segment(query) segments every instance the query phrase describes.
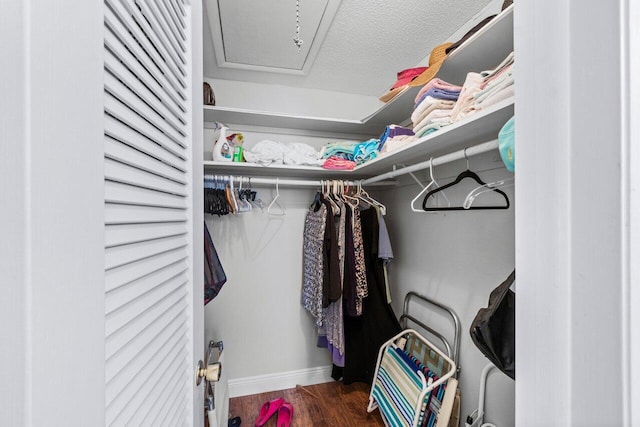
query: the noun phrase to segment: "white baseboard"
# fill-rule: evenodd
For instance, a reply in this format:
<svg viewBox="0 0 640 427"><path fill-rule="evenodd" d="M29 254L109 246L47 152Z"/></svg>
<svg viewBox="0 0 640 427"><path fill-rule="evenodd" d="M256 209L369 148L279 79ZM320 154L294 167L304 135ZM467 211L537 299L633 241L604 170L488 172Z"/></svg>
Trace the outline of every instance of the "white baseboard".
<svg viewBox="0 0 640 427"><path fill-rule="evenodd" d="M229 394L230 398L293 388L297 385L312 385L334 381L331 377L332 366L318 367L256 376L229 380L228 385Z"/></svg>

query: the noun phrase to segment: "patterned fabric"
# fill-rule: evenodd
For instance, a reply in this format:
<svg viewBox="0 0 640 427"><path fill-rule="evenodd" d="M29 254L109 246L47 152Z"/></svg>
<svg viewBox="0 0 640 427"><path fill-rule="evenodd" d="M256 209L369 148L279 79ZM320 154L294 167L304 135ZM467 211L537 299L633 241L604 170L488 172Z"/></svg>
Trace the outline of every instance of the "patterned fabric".
<svg viewBox="0 0 640 427"><path fill-rule="evenodd" d="M446 383L443 383L426 394L424 403L422 407L421 416L422 424L418 423L423 427L432 427L436 424L440 410L441 405L446 389ZM439 377L425 366L420 359L417 358L412 354L404 352L406 356L416 368L422 372L427 380L428 386L437 381L438 381Z"/></svg>
<svg viewBox="0 0 640 427"><path fill-rule="evenodd" d="M443 375L450 370L450 366L448 362L422 341L413 335L410 335L404 347L407 352L420 360L422 364L439 377Z"/></svg>
<svg viewBox="0 0 640 427"><path fill-rule="evenodd" d="M373 384L373 396L387 425L401 427L412 426L416 413L416 408L419 396L422 390L422 379L415 365L409 361L399 353L393 345L385 348L381 362Z"/></svg>
<svg viewBox="0 0 640 427"><path fill-rule="evenodd" d="M303 306L315 319L316 326L321 328L324 324L324 320L322 303L323 299L322 289L323 283L323 246L326 223L327 211L325 205L321 205L316 212L315 210L316 206L312 206L308 211L305 220L303 240L303 281L301 301Z"/></svg>
<svg viewBox="0 0 640 427"><path fill-rule="evenodd" d="M356 304L355 308L356 316L362 315L363 303L363 299L368 296L368 289L364 251L360 211L357 208L353 210L353 237L355 256L356 289Z"/></svg>
<svg viewBox="0 0 640 427"><path fill-rule="evenodd" d="M331 303L324 311L326 323L326 336L328 343L333 346L332 356L336 355L335 351L337 351L337 356L344 356L344 327L343 306L342 297L336 301ZM340 216L336 218L337 224L338 255L339 263L341 290L344 282L345 236L346 230L346 207L343 202L336 200L341 212ZM340 367L344 365L344 357L332 357L333 363Z"/></svg>

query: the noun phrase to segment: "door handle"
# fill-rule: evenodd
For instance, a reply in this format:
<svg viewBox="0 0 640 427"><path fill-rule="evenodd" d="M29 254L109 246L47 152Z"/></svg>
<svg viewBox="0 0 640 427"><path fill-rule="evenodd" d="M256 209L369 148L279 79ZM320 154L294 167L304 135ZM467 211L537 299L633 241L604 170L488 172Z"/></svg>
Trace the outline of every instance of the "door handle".
<svg viewBox="0 0 640 427"><path fill-rule="evenodd" d="M196 385L199 386L203 378L206 378L206 380L211 382L215 382L219 381L221 373L222 367L221 363L219 362L212 363L206 366L202 360L199 360L196 369Z"/></svg>

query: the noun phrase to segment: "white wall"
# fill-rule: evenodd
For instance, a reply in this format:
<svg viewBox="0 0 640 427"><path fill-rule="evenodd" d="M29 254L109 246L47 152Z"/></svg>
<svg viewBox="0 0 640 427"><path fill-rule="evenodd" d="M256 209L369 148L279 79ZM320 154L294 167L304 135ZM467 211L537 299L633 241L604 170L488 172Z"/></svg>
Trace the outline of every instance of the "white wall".
<svg viewBox="0 0 640 427"><path fill-rule="evenodd" d="M629 238L625 261L629 264L627 288L628 302L626 306L626 326L625 330L629 335L630 342L629 346L630 350L624 362L629 372L626 385L630 390L625 405L627 412L627 423L631 425L640 425L640 369L635 362L640 359L640 320L640 311L636 309L640 304L640 266L636 261L640 252L640 187L640 122L633 119L640 115L640 3L627 0L626 5L628 14L626 18L627 38L625 62L628 66L627 74L623 76L622 92L628 94L626 105L627 109L623 114L625 126L629 133L624 133L624 140L623 156L627 159L623 164L623 171L627 180L623 190L629 192L628 209L629 221L624 229Z"/></svg>
<svg viewBox="0 0 640 427"><path fill-rule="evenodd" d="M224 340L226 356L225 369L231 384L235 380L257 376L331 365L327 350L316 348L316 336L313 319L300 305L302 277L302 242L304 219L307 209L313 199L314 191L302 189L280 189L280 201L286 209L286 216L281 217L271 216L256 209L247 213L222 217L207 215L206 222L228 278L219 295L205 307L205 335L207 339ZM271 202L273 189L257 188L259 197L267 204Z"/></svg>
<svg viewBox="0 0 640 427"><path fill-rule="evenodd" d="M474 345L469 334L470 324L479 309L487 306L490 292L509 276L515 265L515 226L514 222L515 200L512 187L503 188L512 203L509 210L463 211L428 213L415 213L410 210L409 203L420 192L420 187L411 179L402 179L400 187L377 193L388 208L387 220L395 257L389 268L391 279L394 310L398 316L402 314L404 296L411 290L451 307L461 320L460 383L462 394L461 422L477 407L480 376L483 367L489 362ZM493 370L488 379L485 410L487 414L485 420L500 426L513 426L515 422L515 382L497 370ZM478 173L486 183L513 176L504 167L496 151L470 158L470 168ZM410 313L447 336L453 346L453 326L449 318L411 303ZM454 179L467 166L463 160L435 168L435 176L441 185ZM472 180L465 180L445 192L452 205L459 206L471 189L476 188ZM424 177L423 184L430 182Z"/></svg>
<svg viewBox="0 0 640 427"><path fill-rule="evenodd" d="M5 208L1 213L0 232L3 237L0 241L0 280L3 290L3 296L0 300L0 333L5 351L0 351L0 376L3 380L0 396L4 402L0 407L0 425L26 425L28 410L26 374L28 364L26 356L28 339L26 322L28 293L25 285L29 272L25 255L27 251L28 225L25 210L28 197L25 192L27 173L28 145L24 143L27 136L27 117L23 114L16 114L15 111L24 112L26 108L26 101L24 92L26 76L26 64L22 56L28 42L21 27L22 18L27 5L22 2L2 2L0 6L0 36L2 75L0 82L0 92L5 95L0 105L0 198Z"/></svg>

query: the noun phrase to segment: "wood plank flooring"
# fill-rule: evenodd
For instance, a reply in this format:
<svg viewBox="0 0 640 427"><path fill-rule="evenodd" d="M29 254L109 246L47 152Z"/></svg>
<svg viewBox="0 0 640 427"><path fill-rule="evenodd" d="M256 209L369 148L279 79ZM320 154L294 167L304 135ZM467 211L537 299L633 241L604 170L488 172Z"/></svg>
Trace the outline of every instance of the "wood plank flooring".
<svg viewBox="0 0 640 427"><path fill-rule="evenodd" d="M229 417L241 416L242 427L253 427L261 406L266 402L281 397L293 405L294 411L291 427L344 427L385 426L377 410L370 414L366 410L368 404L369 386L363 383L356 383L346 386L340 380L328 383L309 386L300 386L290 389L234 398L230 399ZM277 413L267 423L264 427L276 427Z"/></svg>

